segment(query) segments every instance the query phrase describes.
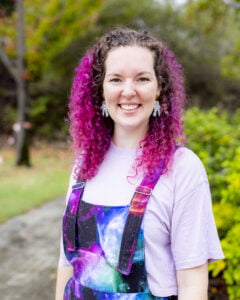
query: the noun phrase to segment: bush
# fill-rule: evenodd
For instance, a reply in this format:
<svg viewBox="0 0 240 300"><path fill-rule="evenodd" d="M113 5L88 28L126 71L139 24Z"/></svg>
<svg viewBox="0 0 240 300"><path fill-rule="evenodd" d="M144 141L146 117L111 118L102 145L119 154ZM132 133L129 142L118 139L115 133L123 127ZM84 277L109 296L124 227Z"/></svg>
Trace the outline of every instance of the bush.
<svg viewBox="0 0 240 300"><path fill-rule="evenodd" d="M225 172L226 166L222 165L228 161L232 161L236 152L235 150L238 144L240 144L237 138L237 131L231 123L229 117L226 112L221 112L216 108L206 111L201 110L195 107L188 110L185 116L185 130L187 137L187 144L194 152L198 154L206 168L212 190L213 202L217 202L221 201L221 188L227 185ZM233 122L237 123L236 118ZM239 114L239 121L240 119L240 112Z"/></svg>
<svg viewBox="0 0 240 300"><path fill-rule="evenodd" d="M225 172L227 176L226 175L226 180L227 184L226 189L221 189L222 202L231 203L236 206L240 205L240 147L236 149L235 158L231 161L225 161L222 165L226 168Z"/></svg>
<svg viewBox="0 0 240 300"><path fill-rule="evenodd" d="M240 120L240 109L231 118L226 112L220 111L216 108L206 111L201 110L197 108L192 108L187 111L185 117L185 130L187 137L187 144L201 159L207 170L211 187L213 200L213 209L217 226L226 260L218 261L208 266L212 277L221 276L225 279L230 300L240 300L240 232L240 212L239 210L240 198L240 130L239 126Z"/></svg>
<svg viewBox="0 0 240 300"><path fill-rule="evenodd" d="M240 250L239 252L240 246L240 238L239 240L240 232L240 226L239 221L237 225L236 223L229 231L226 236L222 241L223 250L225 254L226 258L226 266L224 269L223 276L226 282L228 287L228 291L230 300L239 300L240 298Z"/></svg>

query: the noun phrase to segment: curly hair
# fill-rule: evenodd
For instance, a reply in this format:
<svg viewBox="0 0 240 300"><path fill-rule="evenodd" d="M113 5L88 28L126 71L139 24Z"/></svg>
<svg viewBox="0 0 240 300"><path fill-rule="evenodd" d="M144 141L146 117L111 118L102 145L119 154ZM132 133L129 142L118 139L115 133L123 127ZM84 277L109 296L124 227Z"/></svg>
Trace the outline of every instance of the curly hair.
<svg viewBox="0 0 240 300"><path fill-rule="evenodd" d="M177 145L183 145L184 141L183 123L182 118L183 105L186 100L182 67L176 60L173 53L159 40L145 31L141 32L126 28L118 28L104 35L81 60L80 64L75 70L69 105L70 133L72 140L72 145L75 152L76 159L75 176L79 179L90 179L95 176L111 143L111 139L113 134L114 124L111 118L105 118L102 116L101 109L103 89L103 82L105 74L105 61L110 50L122 46L135 46L135 45L149 49L154 54L154 69L159 86L161 86L161 92L159 98L160 103L168 109L162 110L159 117L150 117L148 133L144 139L139 142L140 153L136 158L133 168L137 174L139 167L144 174L148 173L152 174L155 167L159 165L160 161L164 159L165 173L169 169L170 163Z"/></svg>

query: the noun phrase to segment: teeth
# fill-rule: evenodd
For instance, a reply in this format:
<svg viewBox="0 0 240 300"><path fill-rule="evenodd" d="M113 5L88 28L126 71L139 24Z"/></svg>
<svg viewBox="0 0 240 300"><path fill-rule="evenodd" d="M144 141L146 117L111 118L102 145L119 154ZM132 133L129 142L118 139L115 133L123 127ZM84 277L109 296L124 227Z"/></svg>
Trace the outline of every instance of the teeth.
<svg viewBox="0 0 240 300"><path fill-rule="evenodd" d="M121 105L121 108L125 110L130 110L128 111L133 110L139 107L138 106L137 104L133 105L135 104L129 105L123 105L125 104Z"/></svg>

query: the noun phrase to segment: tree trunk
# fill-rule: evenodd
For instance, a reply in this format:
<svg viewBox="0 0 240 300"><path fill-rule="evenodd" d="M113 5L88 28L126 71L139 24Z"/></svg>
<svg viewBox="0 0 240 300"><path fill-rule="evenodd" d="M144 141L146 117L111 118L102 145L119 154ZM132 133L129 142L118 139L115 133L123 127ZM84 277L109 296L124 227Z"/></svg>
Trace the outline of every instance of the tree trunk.
<svg viewBox="0 0 240 300"><path fill-rule="evenodd" d="M17 74L18 72L17 81L17 101L18 105L17 126L16 134L17 138L17 154L16 165L18 166L22 165L30 167L29 143L29 123L27 119L28 86L28 85L25 74L26 74L25 57L25 45L24 22L24 15L23 0L16 0L17 24L17 48L18 52L17 59Z"/></svg>

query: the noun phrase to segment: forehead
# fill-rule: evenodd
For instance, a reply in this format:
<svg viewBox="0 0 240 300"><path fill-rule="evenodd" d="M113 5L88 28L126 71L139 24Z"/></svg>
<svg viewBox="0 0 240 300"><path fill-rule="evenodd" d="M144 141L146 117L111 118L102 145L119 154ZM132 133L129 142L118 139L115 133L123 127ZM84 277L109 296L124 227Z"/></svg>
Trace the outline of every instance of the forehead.
<svg viewBox="0 0 240 300"><path fill-rule="evenodd" d="M127 69L138 70L138 72L141 68L141 72L147 71L148 72L154 72L154 56L152 52L147 48L139 46L133 45L135 46L121 46L110 50L105 61L106 73L110 72L123 71Z"/></svg>

